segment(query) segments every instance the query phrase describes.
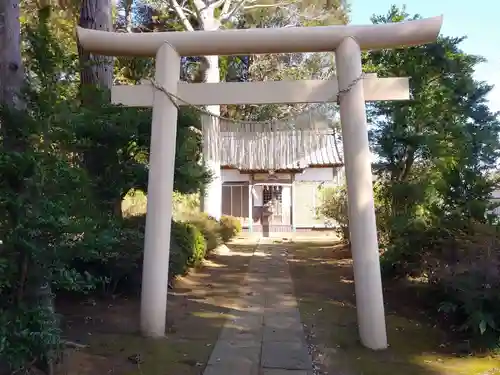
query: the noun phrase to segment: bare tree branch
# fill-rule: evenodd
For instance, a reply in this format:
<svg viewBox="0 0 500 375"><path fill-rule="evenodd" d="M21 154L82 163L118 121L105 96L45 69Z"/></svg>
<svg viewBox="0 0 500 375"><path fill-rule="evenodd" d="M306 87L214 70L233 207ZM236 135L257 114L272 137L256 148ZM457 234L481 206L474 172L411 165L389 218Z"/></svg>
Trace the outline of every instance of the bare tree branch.
<svg viewBox="0 0 500 375"><path fill-rule="evenodd" d="M199 21L201 18L201 13L197 6L196 7L195 1L191 0L188 0L188 2L194 9L196 15Z"/></svg>
<svg viewBox="0 0 500 375"><path fill-rule="evenodd" d="M244 6L243 9L246 10L262 8L278 7L281 6L289 5L292 3L278 3L276 4L255 4L257 5Z"/></svg>
<svg viewBox="0 0 500 375"><path fill-rule="evenodd" d="M220 19L222 21L226 21L228 20L242 7L246 0L239 0L235 5L233 8L233 9L226 13L222 13Z"/></svg>
<svg viewBox="0 0 500 375"><path fill-rule="evenodd" d="M202 13L200 12L204 10L209 6L206 5L204 1L200 0L193 0L193 3L198 13Z"/></svg>
<svg viewBox="0 0 500 375"><path fill-rule="evenodd" d="M294 2L278 2L274 4L255 4L256 0L239 0L237 4L236 3L233 9L228 12L222 12L220 18L222 22L229 20L234 14L240 10L246 10L264 8L276 7L288 5L292 4ZM252 3L254 5L248 5Z"/></svg>
<svg viewBox="0 0 500 375"><path fill-rule="evenodd" d="M210 5L211 8L215 9L221 6L227 2L226 0L217 0L217 1L211 4Z"/></svg>
<svg viewBox="0 0 500 375"><path fill-rule="evenodd" d="M196 17L198 17L197 13L194 11L186 7L182 7L182 9L185 13L186 14Z"/></svg>
<svg viewBox="0 0 500 375"><path fill-rule="evenodd" d="M222 9L221 14L222 16L228 13L230 6L232 2L231 0L225 0L224 5Z"/></svg>
<svg viewBox="0 0 500 375"><path fill-rule="evenodd" d="M189 21L183 9L176 0L169 0L169 2L171 6L178 16L186 30L189 31L194 31L193 27Z"/></svg>

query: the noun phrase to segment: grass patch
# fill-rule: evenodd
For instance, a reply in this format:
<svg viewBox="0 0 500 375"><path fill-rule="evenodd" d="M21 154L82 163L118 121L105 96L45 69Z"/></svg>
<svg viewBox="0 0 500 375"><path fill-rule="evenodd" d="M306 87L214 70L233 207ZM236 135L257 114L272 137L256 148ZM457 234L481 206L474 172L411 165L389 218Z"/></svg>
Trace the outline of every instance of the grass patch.
<svg viewBox="0 0 500 375"><path fill-rule="evenodd" d="M500 357L488 354L467 354L462 343L455 343L439 328L431 326L422 309L418 304L418 298L412 298L414 291L408 289L394 293L390 290L384 290L386 304L388 337L390 346L388 350L375 352L362 347L358 339L352 266L349 250L335 242L320 242L297 243L289 245L291 255L290 266L300 310L304 324L308 327L309 338L316 352L314 355L328 373L340 373L350 375L479 375L489 375L500 374Z"/></svg>
<svg viewBox="0 0 500 375"><path fill-rule="evenodd" d="M140 375L144 374L153 375L165 375L168 368L168 373L185 375L198 374L205 365L213 346L208 344L204 341L197 341L193 340L187 341L173 340L169 338L161 339L147 339L134 335L98 335L92 339L89 352L98 356L103 356L111 360L112 362L125 359L132 365L130 369L123 374L130 375Z"/></svg>

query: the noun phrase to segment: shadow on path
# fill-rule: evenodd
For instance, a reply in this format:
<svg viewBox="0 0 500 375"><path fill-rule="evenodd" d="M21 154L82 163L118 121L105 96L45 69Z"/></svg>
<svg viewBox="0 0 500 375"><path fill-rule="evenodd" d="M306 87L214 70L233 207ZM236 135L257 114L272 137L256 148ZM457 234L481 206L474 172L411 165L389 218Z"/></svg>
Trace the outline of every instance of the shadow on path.
<svg viewBox="0 0 500 375"><path fill-rule="evenodd" d="M286 252L276 246L269 246L260 244L251 259L247 275L242 283L239 301L233 313L238 318L227 320L203 375L312 375L313 366L308 350L297 304L293 291L293 286L289 271Z"/></svg>
<svg viewBox="0 0 500 375"><path fill-rule="evenodd" d="M167 307L167 322L166 337L162 339L147 339L140 336L138 332L140 297L68 299L60 300L58 304L58 311L63 317L65 338L87 346L76 350L68 350L60 369L60 374L77 375L113 374L118 375L165 375L169 374L182 375L200 375L204 369L224 323L230 316L231 310L239 294L240 285L246 272L256 244L241 242L230 246L231 251L210 256L203 267L176 281L173 289L169 293Z"/></svg>
<svg viewBox="0 0 500 375"><path fill-rule="evenodd" d="M349 249L337 243L322 240L284 244L289 250L290 255L289 259L290 269L301 314L313 352L313 357L322 372L330 374L355 375L473 375L500 374L500 359L458 356L448 342L446 335L438 329L430 326L424 319L419 319L419 313L405 314L403 304L409 301L409 297L403 298L400 290L397 295L385 294L389 349L376 352L363 348L359 342L358 336L351 254ZM419 305L414 302L410 306L415 309Z"/></svg>

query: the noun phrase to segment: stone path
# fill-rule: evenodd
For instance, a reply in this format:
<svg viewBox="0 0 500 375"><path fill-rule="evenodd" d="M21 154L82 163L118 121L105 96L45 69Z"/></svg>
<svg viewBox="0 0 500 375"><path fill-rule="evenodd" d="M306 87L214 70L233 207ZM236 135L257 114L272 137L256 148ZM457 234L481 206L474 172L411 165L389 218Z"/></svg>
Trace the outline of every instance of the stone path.
<svg viewBox="0 0 500 375"><path fill-rule="evenodd" d="M252 257L246 277L241 287L241 296L237 308L232 313L234 319L227 321L213 350L203 375L312 375L313 371L312 362L308 351L297 305L293 292L293 287L284 250L280 248L279 244L273 245L260 244Z"/></svg>

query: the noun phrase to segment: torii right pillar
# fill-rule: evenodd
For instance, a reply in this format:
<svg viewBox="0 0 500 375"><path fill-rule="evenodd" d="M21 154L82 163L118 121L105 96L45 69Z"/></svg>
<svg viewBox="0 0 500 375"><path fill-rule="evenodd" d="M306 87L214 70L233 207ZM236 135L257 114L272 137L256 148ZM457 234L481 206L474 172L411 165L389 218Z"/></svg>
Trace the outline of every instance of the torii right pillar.
<svg viewBox="0 0 500 375"><path fill-rule="evenodd" d="M371 349L378 350L387 348L387 340L377 234L371 165L372 159L369 147L368 133L363 85L361 80L347 92L340 96L340 110L348 199L348 210L350 238L354 272L356 302L359 332L362 344ZM361 49L355 38L347 37L340 44L335 53L336 66L339 89L345 88L355 80L359 78L362 72Z"/></svg>

